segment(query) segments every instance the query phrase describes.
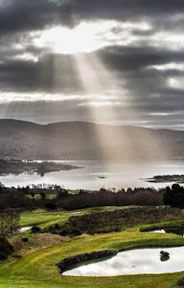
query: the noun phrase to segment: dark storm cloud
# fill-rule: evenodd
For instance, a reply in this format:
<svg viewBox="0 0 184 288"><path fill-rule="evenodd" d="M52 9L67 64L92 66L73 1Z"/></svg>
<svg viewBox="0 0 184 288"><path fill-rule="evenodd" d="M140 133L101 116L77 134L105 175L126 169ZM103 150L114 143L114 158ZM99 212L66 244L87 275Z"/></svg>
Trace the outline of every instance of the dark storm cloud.
<svg viewBox="0 0 184 288"><path fill-rule="evenodd" d="M28 0L6 0L8 1L3 1L0 7L0 33L17 32L22 31L43 29L44 27L60 23L68 25L74 24L76 19L80 18L83 19L120 19L126 21L142 17L148 18L149 17L158 17L161 15L166 17L168 14L172 14L184 12L184 8L183 1L175 0L166 1L142 0L113 0L115 1L97 0L90 1L82 0ZM170 22L165 19L160 19L157 24L165 23ZM179 23L182 21L180 18Z"/></svg>
<svg viewBox="0 0 184 288"><path fill-rule="evenodd" d="M24 31L39 30L44 28L44 27L56 24L60 24L71 25L73 20L73 15L72 8L69 1L65 1L60 5L56 5L55 1L39 0L33 1L35 0L18 0L20 1L12 0L7 0L2 3L0 7L0 35L8 33Z"/></svg>
<svg viewBox="0 0 184 288"><path fill-rule="evenodd" d="M53 91L70 89L72 92L77 90L79 92L81 90L78 72L75 66L75 62L73 56L69 55L62 55L48 54L48 53L39 58L38 62L23 60L10 59L0 64L0 87L8 87L8 89L25 90L35 91L39 90L46 91ZM136 90L139 87L144 90L155 87L155 83L157 83L157 88L163 85L163 81L168 77L177 76L182 76L183 72L178 70L158 71L150 66L165 64L171 61L177 63L184 62L184 54L180 52L180 53L165 51L143 47L111 47L106 49L103 49L95 53L102 63L111 71L116 71L120 78L126 79L126 82L131 88L135 86ZM33 46L30 46L27 50L27 52L34 52L38 56L41 51ZM5 51L4 53L12 57L16 55L16 51L10 50L9 54ZM88 59L92 62L91 57L89 53Z"/></svg>
<svg viewBox="0 0 184 288"><path fill-rule="evenodd" d="M108 66L112 69L123 71L130 70L138 70L153 65L164 64L170 62L174 62L179 63L184 60L184 55L183 51L175 52L177 51L164 51L166 50L151 47L144 45L146 46L135 47L131 46L125 47L119 46L109 47L105 49L98 51L97 54L104 63L104 64Z"/></svg>
<svg viewBox="0 0 184 288"><path fill-rule="evenodd" d="M38 91L48 93L64 92L68 92L73 93L77 91L81 91L80 83L78 77L74 64L71 56L63 56L57 55L47 54L40 58L38 62L19 60L9 60L4 63L0 63L0 83L1 91L14 91L19 92L24 91L33 92L38 92Z"/></svg>
<svg viewBox="0 0 184 288"><path fill-rule="evenodd" d="M40 92L49 93L59 93L68 95L84 93L83 86L80 80L74 57L66 55L56 55L47 47L39 47L35 45L35 33L56 25L63 25L74 26L81 20L118 20L116 29L110 31L118 40L122 37L123 41L109 39L109 43L99 50L88 55L89 62L93 64L93 56L97 57L111 75L115 75L116 79L119 84L117 99L118 104L113 107L116 114L116 119L106 119L110 122L117 121L121 123L132 123L128 111L132 109L141 116L140 125L159 126L175 126L184 124L184 114L183 110L184 104L184 84L182 87L182 79L184 79L184 68L179 69L177 65L184 62L183 44L184 38L180 39L183 33L184 25L184 6L182 0L155 1L151 0L115 0L111 1L103 0L88 1L84 0L9 0L0 2L0 91L18 94L19 92L34 93ZM0 118L5 115L15 118L27 119L42 122L65 120L92 120L88 112L88 99L79 97L78 99L58 102L13 102L6 104L1 104ZM157 69L156 65L166 65L170 63L175 63L174 68ZM127 27L122 28L120 23L135 23L132 28ZM107 82L102 71L97 71L100 78L103 83ZM109 109L103 105L99 108L99 116ZM135 24L140 21L147 23L149 27L145 29L139 24ZM126 106L125 104L124 90L126 95ZM107 117L112 113L105 112ZM23 111L19 108L24 106ZM7 114L1 112L5 110Z"/></svg>
<svg viewBox="0 0 184 288"><path fill-rule="evenodd" d="M83 17L95 19L94 18L118 19L126 19L143 17L147 17L171 14L177 13L181 13L184 9L183 1L181 0L154 1L154 0L113 0L114 1L98 0L89 1L83 0L76 0L76 4L75 7L79 14Z"/></svg>
<svg viewBox="0 0 184 288"><path fill-rule="evenodd" d="M165 53L156 49L151 50L144 48L120 48L113 47L99 51L97 55L110 70L116 71L120 82L122 81L122 95L125 88L128 92L128 101L126 101L126 108L121 101L121 94L119 99L120 105L114 108L118 116L117 118L121 122L123 118L127 118L127 108L134 109L141 114L141 119L146 118L150 120L160 117L161 123L171 116L159 116L159 113L179 113L174 117L182 118L181 107L184 107L184 101L183 97L184 89L179 90L172 87L167 87L167 77L184 76L184 71L177 71L173 70L159 71L149 66L168 63L168 61L184 61L184 57L182 53L171 52ZM40 58L38 62L26 61L6 61L6 63L0 65L0 85L2 90L7 91L25 92L66 93L82 93L83 89L80 84L76 68L72 56L48 54ZM58 103L52 104L50 116L55 108L55 112L53 117L49 116L50 121L59 120L67 115L71 115L82 120L91 120L87 113L85 105L83 107L79 104L88 103L88 99L81 99L63 102L59 105ZM44 115L35 116L39 110L35 108L35 113L31 112L30 118L32 114L37 121L46 122L46 117L44 111L48 110L49 104L42 111ZM25 104L24 109L28 109L30 104ZM102 107L98 110L103 112L106 107ZM59 111L66 111L61 114ZM42 108L45 106L40 104ZM57 69L59 66L59 72Z"/></svg>

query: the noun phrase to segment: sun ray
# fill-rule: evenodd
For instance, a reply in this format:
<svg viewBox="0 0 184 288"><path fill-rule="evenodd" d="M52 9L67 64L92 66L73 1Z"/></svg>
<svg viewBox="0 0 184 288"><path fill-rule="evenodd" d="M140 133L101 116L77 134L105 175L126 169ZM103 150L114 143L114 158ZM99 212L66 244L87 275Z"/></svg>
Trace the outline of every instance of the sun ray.
<svg viewBox="0 0 184 288"><path fill-rule="evenodd" d="M75 81L82 90L81 95L81 103L87 111L89 119L96 123L106 123L109 118L112 122L118 124L119 114L126 110L126 115L135 123L140 117L134 109L128 105L129 101L124 81L122 78L120 83L115 72L110 71L105 65L95 51L101 48L101 44L104 48L107 40L109 46L109 41L112 29L116 28L117 21L108 21L103 23L81 23L77 26L73 28L60 27L56 27L49 29L42 33L41 37L36 40L35 45L39 47L47 46L52 51L51 55L47 55L50 72L43 64L40 69L40 80L46 84L47 93L38 93L43 100L48 101L47 97L54 98L63 101L65 96L59 92L65 91L65 85L69 87L71 79L67 76L72 74L71 78L76 77ZM107 130L105 126L96 126L95 137L94 141L98 143L101 148L101 155L104 160L126 159L143 159L149 161L160 153L159 148L154 144L154 140L146 129L137 131L130 129L124 129L124 134L120 133L118 129L112 129L111 133ZM122 101L124 104L123 110L120 109ZM45 112L50 114L52 109ZM142 147L143 139L146 144ZM125 29L126 25L121 27L121 29ZM66 66L68 70L65 76ZM36 94L35 99L40 98ZM75 73L71 72L74 68ZM149 150L152 146L152 151Z"/></svg>
<svg viewBox="0 0 184 288"><path fill-rule="evenodd" d="M96 131L96 137L101 145L102 149L103 158L112 160L117 158L122 159L130 159L136 161L136 160L151 161L154 159L159 159L161 152L152 135L148 131L147 129L137 131L135 130L128 129L124 131L124 135L120 135L119 132L110 134L108 133L105 128ZM103 105L104 97L107 102L110 94L114 91L118 91L120 88L113 74L109 72L103 64L94 53L92 54L74 54L73 56L75 60L78 73L85 92L87 94L91 94L98 99L98 103ZM94 122L98 123L103 120L108 112L108 117L116 122L118 118L117 112L113 104L114 100L112 98L109 102L108 109L102 111L98 105L92 105L92 103L88 103L89 112ZM128 112L133 121L139 120L136 111L134 113L133 108L127 107ZM123 90L121 85L121 99L124 98L126 108L126 103L127 97L125 89ZM143 139L146 144L143 147ZM135 142L131 141L135 138ZM112 142L112 146L108 144Z"/></svg>

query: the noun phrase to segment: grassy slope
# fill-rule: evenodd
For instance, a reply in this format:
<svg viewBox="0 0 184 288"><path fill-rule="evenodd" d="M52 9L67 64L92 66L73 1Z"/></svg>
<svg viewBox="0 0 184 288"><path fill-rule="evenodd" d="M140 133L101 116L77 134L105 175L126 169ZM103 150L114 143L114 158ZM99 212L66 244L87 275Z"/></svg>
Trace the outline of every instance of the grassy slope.
<svg viewBox="0 0 184 288"><path fill-rule="evenodd" d="M143 233L139 232L139 227L135 227L119 233L113 233L91 236L85 236L68 241L50 248L42 249L32 253L14 262L12 260L1 265L0 270L0 288L56 288L54 287L70 288L76 287L77 288L98 288L131 288L156 288L170 288L184 273L180 273L157 275L122 276L114 277L80 278L63 276L59 275L58 269L56 263L67 257L78 254L96 250L113 249L120 250L134 247L155 246L161 246L184 245L184 240L182 237L172 234L163 234Z"/></svg>
<svg viewBox="0 0 184 288"><path fill-rule="evenodd" d="M88 213L100 211L108 211L116 209L129 209L130 207L131 206L123 207L115 207L111 206L113 207L99 207L84 209L73 211L62 211L52 212L38 211L40 210L33 212L35 213L29 212L23 213L21 216L20 222L20 226L22 227L29 226L35 226L35 225L39 226L42 230L46 230L48 227L57 223L59 224L63 224L72 216L80 216Z"/></svg>

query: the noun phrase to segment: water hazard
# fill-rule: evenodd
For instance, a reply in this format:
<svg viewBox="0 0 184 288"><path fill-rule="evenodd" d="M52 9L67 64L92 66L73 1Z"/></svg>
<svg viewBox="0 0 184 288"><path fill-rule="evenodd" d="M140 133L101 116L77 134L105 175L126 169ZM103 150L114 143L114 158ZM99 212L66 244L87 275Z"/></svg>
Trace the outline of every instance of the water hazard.
<svg viewBox="0 0 184 288"><path fill-rule="evenodd" d="M183 259L184 247L176 247L172 248L156 248L136 249L118 253L117 255L107 260L95 263L84 265L68 271L64 272L63 275L80 276L110 276L123 275L146 274L155 274L164 273L177 272L184 271L184 261ZM162 255L161 251L166 252L167 256Z"/></svg>

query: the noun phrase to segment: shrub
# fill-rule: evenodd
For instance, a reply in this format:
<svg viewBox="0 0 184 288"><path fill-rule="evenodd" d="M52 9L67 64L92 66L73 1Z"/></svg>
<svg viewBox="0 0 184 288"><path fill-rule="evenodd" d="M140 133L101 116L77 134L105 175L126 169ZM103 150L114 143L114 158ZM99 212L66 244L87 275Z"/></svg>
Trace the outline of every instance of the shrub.
<svg viewBox="0 0 184 288"><path fill-rule="evenodd" d="M84 233L90 234L114 232L121 231L129 227L136 226L134 225L145 223L151 223L162 220L166 220L171 219L174 217L181 217L180 210L166 207L167 208L161 208L146 207L142 208L120 209L119 210L100 212L96 212L80 216L74 216L70 217L68 221L60 228L53 232L58 233L63 236L69 235L74 236L80 235Z"/></svg>
<svg viewBox="0 0 184 288"><path fill-rule="evenodd" d="M183 278L179 280L178 279L177 286L182 287L184 287L184 278Z"/></svg>
<svg viewBox="0 0 184 288"><path fill-rule="evenodd" d="M18 211L14 210L7 210L0 213L0 236L7 236L14 233L17 229L20 217L20 213Z"/></svg>
<svg viewBox="0 0 184 288"><path fill-rule="evenodd" d="M170 205L172 207L184 207L184 187L179 185L180 184L173 184L171 188L170 187L166 187L166 190L163 196L163 201L165 205Z"/></svg>
<svg viewBox="0 0 184 288"><path fill-rule="evenodd" d="M12 246L9 242L5 237L0 237L0 260L6 260L11 253L13 252L13 248Z"/></svg>
<svg viewBox="0 0 184 288"><path fill-rule="evenodd" d="M33 234L34 233L38 233L42 230L38 227L36 226L33 226L31 230Z"/></svg>
<svg viewBox="0 0 184 288"><path fill-rule="evenodd" d="M52 202L49 202L45 204L45 208L48 210L56 210L56 204Z"/></svg>
<svg viewBox="0 0 184 288"><path fill-rule="evenodd" d="M23 243L24 241L25 243L28 242L28 238L26 237L25 237L21 239Z"/></svg>

